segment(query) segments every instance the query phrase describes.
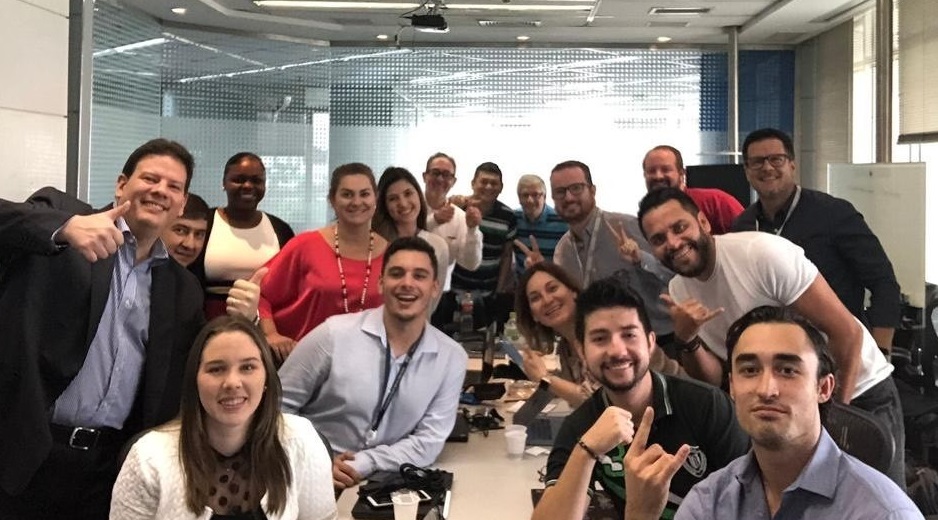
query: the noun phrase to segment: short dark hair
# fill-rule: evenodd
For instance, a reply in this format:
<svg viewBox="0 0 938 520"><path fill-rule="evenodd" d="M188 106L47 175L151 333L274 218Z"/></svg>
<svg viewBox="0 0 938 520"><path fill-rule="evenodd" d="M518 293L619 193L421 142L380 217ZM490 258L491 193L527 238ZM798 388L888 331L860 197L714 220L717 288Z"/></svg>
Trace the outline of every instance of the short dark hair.
<svg viewBox="0 0 938 520"><path fill-rule="evenodd" d="M332 201L337 193L341 181L345 176L354 175L365 175L370 181L373 190L377 193L377 188L374 174L371 168L363 163L354 162L352 163L344 164L337 167L332 173L330 177L330 185L328 195L329 200Z"/></svg>
<svg viewBox="0 0 938 520"><path fill-rule="evenodd" d="M593 185L591 173L589 166L580 161L574 160L568 160L559 163L552 168L551 173L552 174L560 170L570 168L578 168L582 170L584 174L586 183L591 186Z"/></svg>
<svg viewBox="0 0 938 520"><path fill-rule="evenodd" d="M127 159L122 169L122 173L128 178L130 178L141 160L148 156L154 155L161 156L169 156L174 158L183 164L186 170L186 174L185 191L188 192L194 169L194 159L191 153L181 144L177 142L163 138L158 138L148 141L134 150Z"/></svg>
<svg viewBox="0 0 938 520"><path fill-rule="evenodd" d="M748 158L748 149L750 145L756 142L768 139L777 139L782 143L786 153L792 161L795 157L794 147L792 138L786 133L780 130L773 128L764 128L754 131L747 135L743 143L742 150L742 155L744 163Z"/></svg>
<svg viewBox="0 0 938 520"><path fill-rule="evenodd" d="M616 278L610 277L595 281L579 294L576 300L575 327L575 333L578 340L584 343L585 335L585 321L587 316L597 311L610 308L620 307L635 309L646 334L653 332L644 302L639 294Z"/></svg>
<svg viewBox="0 0 938 520"><path fill-rule="evenodd" d="M441 152L437 152L429 157L426 164L425 171L427 173L430 169L430 165L432 161L439 158L443 158L447 160L453 165L454 174L456 169L456 164L454 159L449 155L445 153Z"/></svg>
<svg viewBox="0 0 938 520"><path fill-rule="evenodd" d="M393 255L401 251L413 251L425 253L429 257L432 268L432 273L435 279L438 273L439 267L435 251L431 245L425 239L415 236L409 237L400 237L392 241L387 247L384 253L384 261L382 267L382 275L384 275L387 266Z"/></svg>
<svg viewBox="0 0 938 520"><path fill-rule="evenodd" d="M477 167L474 173L473 180L474 180L478 177L479 173L487 173L497 175L500 181L502 180L502 171L496 163L492 162L484 162Z"/></svg>
<svg viewBox="0 0 938 520"><path fill-rule="evenodd" d="M738 319L729 327L726 340L727 356L728 364L732 366L732 353L744 331L755 325L768 323L796 325L804 331L818 358L818 379L824 377L829 374L836 375L836 364L829 350L827 341L822 333L808 320L790 308L779 306L760 306L751 310Z"/></svg>
<svg viewBox="0 0 938 520"><path fill-rule="evenodd" d="M372 228L386 239L391 240L397 238L397 227L390 214L386 199L389 188L398 181L404 181L412 186L420 200L420 207L416 220L417 228L425 231L428 212L428 205L418 182L411 172L404 168L391 166L386 168L379 179L376 200L376 210L372 222Z"/></svg>
<svg viewBox="0 0 938 520"><path fill-rule="evenodd" d="M266 167L259 156L251 152L239 152L228 159L224 167L223 174L223 180L227 174L229 169L243 160L243 159L248 158L256 162L260 165L262 170L266 173Z"/></svg>
<svg viewBox="0 0 938 520"><path fill-rule="evenodd" d="M670 201L675 200L687 211L696 217L701 211L692 198L679 188L669 187L649 191L642 199L639 204L638 218L643 236L647 239L647 234L644 228L644 217L648 212L665 204Z"/></svg>
<svg viewBox="0 0 938 520"><path fill-rule="evenodd" d="M684 163L682 155L680 151L674 147L669 145L658 145L648 151L643 158L642 163L642 167L644 171L645 165L645 158L647 158L647 155L655 151L663 150L671 152L674 156L676 161L676 165L679 170L684 171Z"/></svg>
<svg viewBox="0 0 938 520"><path fill-rule="evenodd" d="M211 211L205 200L198 195L193 193L189 193L183 213L180 218L192 220L203 220L208 221L211 216Z"/></svg>

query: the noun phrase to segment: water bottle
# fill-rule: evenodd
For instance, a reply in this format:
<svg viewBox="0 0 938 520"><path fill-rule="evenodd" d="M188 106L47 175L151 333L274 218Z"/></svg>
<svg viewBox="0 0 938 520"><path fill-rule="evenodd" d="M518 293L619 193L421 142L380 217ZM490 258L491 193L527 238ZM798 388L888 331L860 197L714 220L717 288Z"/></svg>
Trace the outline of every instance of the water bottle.
<svg viewBox="0 0 938 520"><path fill-rule="evenodd" d="M474 331L473 312L474 303L471 292L464 292L461 297L460 302L460 308L459 329L461 333L470 333Z"/></svg>
<svg viewBox="0 0 938 520"><path fill-rule="evenodd" d="M516 314L515 312L510 312L508 321L504 324L503 335L505 339L513 344L516 348L520 346L521 338L517 325Z"/></svg>

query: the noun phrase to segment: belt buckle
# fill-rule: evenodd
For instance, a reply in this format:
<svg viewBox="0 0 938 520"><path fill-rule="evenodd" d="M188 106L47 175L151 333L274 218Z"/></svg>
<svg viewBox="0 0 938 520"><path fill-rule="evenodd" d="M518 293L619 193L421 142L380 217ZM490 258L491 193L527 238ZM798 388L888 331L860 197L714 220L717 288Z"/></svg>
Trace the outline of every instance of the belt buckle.
<svg viewBox="0 0 938 520"><path fill-rule="evenodd" d="M86 451L94 447L98 438L99 431L93 428L75 427L73 429L69 439L69 447L79 450ZM90 442L81 442L85 440Z"/></svg>

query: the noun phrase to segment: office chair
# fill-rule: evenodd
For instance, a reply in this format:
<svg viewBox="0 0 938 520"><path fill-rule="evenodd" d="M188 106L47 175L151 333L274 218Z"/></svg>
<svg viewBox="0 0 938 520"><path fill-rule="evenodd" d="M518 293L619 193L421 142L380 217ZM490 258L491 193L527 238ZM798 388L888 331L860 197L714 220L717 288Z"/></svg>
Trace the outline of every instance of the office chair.
<svg viewBox="0 0 938 520"><path fill-rule="evenodd" d="M833 439L842 450L884 474L888 470L895 454L895 446L893 438L872 414L864 410L833 401L828 404L828 408L822 416L822 422Z"/></svg>

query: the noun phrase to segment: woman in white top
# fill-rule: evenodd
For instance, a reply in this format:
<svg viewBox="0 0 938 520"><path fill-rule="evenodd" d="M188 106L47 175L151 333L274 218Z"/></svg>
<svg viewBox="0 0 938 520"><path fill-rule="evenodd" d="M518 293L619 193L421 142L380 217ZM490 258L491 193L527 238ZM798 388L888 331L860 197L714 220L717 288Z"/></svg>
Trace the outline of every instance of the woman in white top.
<svg viewBox="0 0 938 520"><path fill-rule="evenodd" d="M372 228L389 242L399 237L416 236L428 242L434 250L438 266L437 277L441 288L445 286L447 278L447 267L450 262L450 249L445 239L426 230L428 205L422 194L417 180L408 170L398 167L388 167L382 174L378 183L376 210L372 223ZM439 302L439 295L428 309L431 315Z"/></svg>
<svg viewBox="0 0 938 520"><path fill-rule="evenodd" d="M225 314L225 301L233 281L240 279L249 280L254 272L276 254L294 236L294 232L286 222L257 208L266 194L266 169L260 157L250 152L240 152L230 157L224 168L223 185L228 201L227 206L214 209L207 223L205 248L189 269L200 279L205 290L205 306L207 319Z"/></svg>
<svg viewBox="0 0 938 520"><path fill-rule="evenodd" d="M203 328L190 352L183 379L180 417L147 433L133 445L122 467L113 491L110 516L111 520L156 519L248 519L321 520L337 518L337 512L331 476L331 457L321 439L307 419L280 413L281 387L269 348L259 330L244 318L223 316L213 320Z"/></svg>

